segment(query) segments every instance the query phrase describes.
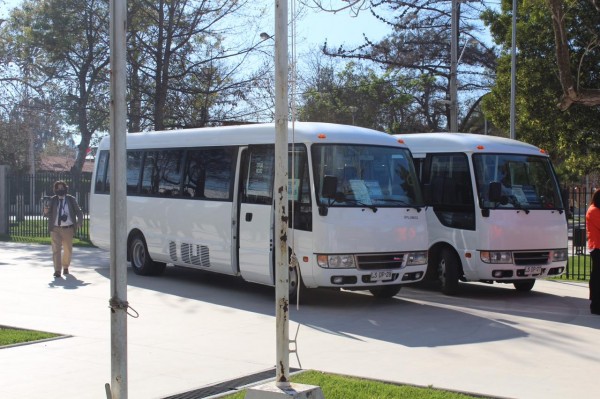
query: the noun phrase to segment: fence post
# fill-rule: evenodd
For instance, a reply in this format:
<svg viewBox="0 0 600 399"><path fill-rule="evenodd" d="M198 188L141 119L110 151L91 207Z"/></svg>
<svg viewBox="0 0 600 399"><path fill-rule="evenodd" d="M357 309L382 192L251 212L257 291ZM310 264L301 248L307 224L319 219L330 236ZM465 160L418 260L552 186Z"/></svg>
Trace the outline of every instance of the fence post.
<svg viewBox="0 0 600 399"><path fill-rule="evenodd" d="M0 234L8 235L9 231L9 212L8 189L8 183L7 179L8 171L8 165L0 165Z"/></svg>

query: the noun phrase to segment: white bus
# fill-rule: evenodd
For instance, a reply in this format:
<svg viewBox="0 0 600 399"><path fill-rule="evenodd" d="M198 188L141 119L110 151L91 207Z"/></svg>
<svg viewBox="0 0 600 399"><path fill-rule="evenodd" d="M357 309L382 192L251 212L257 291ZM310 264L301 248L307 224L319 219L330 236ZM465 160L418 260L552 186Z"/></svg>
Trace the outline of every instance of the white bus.
<svg viewBox="0 0 600 399"><path fill-rule="evenodd" d="M459 288L459 281L512 283L518 291L531 291L537 278L560 275L565 271L567 259L567 227L565 207L554 170L547 154L535 146L509 139L471 134L450 133L396 134L411 150L422 185L427 207L429 242L429 263L426 280L440 279L443 293L450 295L455 294Z"/></svg>
<svg viewBox="0 0 600 399"><path fill-rule="evenodd" d="M166 264L188 267L237 276L251 282L274 286L273 209L274 157L275 124L250 125L127 134L127 211L128 257L135 274L152 275L163 273ZM297 123L289 128L289 250L299 267L290 267L290 297L294 297L297 286L341 288L349 290L368 290L376 297L391 297L398 293L402 284L421 280L427 267L427 231L422 196L409 150L392 136L372 130L350 126L318 123ZM109 211L110 177L108 172L109 138L104 138L99 145L90 206L90 237L98 247L109 247Z"/></svg>

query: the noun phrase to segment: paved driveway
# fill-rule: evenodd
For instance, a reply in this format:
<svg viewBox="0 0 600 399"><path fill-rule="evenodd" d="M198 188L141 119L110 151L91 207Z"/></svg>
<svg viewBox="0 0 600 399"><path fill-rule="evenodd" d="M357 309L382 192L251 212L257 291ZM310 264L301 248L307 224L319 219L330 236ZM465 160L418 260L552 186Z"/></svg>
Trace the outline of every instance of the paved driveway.
<svg viewBox="0 0 600 399"><path fill-rule="evenodd" d="M447 297L427 287L406 287L392 300L378 300L365 293L322 291L302 292L303 304L291 309L290 331L293 337L298 327L298 361L293 354L290 359L291 366L511 398L597 398L597 376L600 369L600 317L588 314L587 286L579 283L540 281L529 294L520 293L508 285L463 284L461 296ZM227 277L178 268L169 268L161 278L141 277L128 272L128 301L140 316L128 319L128 392L131 399L161 398L272 368L275 362L274 290ZM0 398L70 399L105 398L104 384L110 381L109 255L101 250L76 248L70 277L54 281L49 247L0 242L0 325L43 330L65 334L68 338L0 350Z"/></svg>

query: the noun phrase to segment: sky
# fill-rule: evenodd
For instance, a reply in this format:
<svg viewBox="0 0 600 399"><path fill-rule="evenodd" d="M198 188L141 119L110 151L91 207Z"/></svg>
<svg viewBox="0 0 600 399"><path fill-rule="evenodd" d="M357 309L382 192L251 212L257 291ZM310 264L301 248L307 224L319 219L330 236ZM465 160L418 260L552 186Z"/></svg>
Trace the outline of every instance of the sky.
<svg viewBox="0 0 600 399"><path fill-rule="evenodd" d="M357 17L352 16L347 10L334 14L321 11L319 12L309 10L304 18L298 22L297 26L298 40L305 47L312 47L322 45L326 38L329 45L337 46L341 44L352 45L364 43L363 36L363 32L372 40L376 40L380 39L387 34L391 33L391 28L374 17L367 11L361 11ZM302 42L303 38L307 42Z"/></svg>
<svg viewBox="0 0 600 399"><path fill-rule="evenodd" d="M352 17L348 11L341 11L335 14L307 9L305 15L297 24L297 47L298 53L322 45L327 38L329 44L337 46L341 44L359 44L363 42L363 31L372 40L381 39L385 34L390 33L390 28L376 19L368 12L361 12L358 17ZM0 18L6 17L10 9L20 4L22 0L0 0ZM272 33L268 31L274 29L272 22L264 28L266 33ZM271 0L262 0L267 4ZM291 3L287 7L291 9Z"/></svg>

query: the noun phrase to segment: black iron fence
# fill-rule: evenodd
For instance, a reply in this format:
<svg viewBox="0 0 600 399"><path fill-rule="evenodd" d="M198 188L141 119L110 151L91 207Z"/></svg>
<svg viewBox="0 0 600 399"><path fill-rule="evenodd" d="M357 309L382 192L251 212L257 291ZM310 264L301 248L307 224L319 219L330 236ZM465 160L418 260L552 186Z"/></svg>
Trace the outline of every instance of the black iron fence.
<svg viewBox="0 0 600 399"><path fill-rule="evenodd" d="M76 178L71 172L54 173L50 172L39 172L35 174L14 173L8 172L5 184L7 197L5 202L8 210L5 214L7 218L8 234L12 237L49 237L50 235L47 229L47 219L43 217L43 199L53 195L53 185L55 181L60 180L65 181L69 187L69 194L75 196L84 214L84 224L75 232L75 237L89 242L89 198L91 183L91 173L83 173Z"/></svg>
<svg viewBox="0 0 600 399"><path fill-rule="evenodd" d="M42 215L43 207L42 203L44 197L53 195L53 185L56 180L64 180L70 187L69 193L76 197L84 214L84 225L76 231L76 237L82 240L89 241L89 202L91 183L91 173L82 173L80 177L76 178L69 172L56 173L40 172L34 175L8 172L5 184L6 202L9 211L0 214L5 214L8 219L5 225L9 227L8 232L11 237L50 237L47 228L47 221ZM569 241L569 260L567 270L562 278L569 279L588 279L591 267L591 262L587 249L587 244L585 214L590 202L592 192L590 188L573 186L566 189L569 195L569 206L567 214Z"/></svg>
<svg viewBox="0 0 600 399"><path fill-rule="evenodd" d="M573 186L567 188L569 199L568 223L569 241L570 246L569 251L569 261L566 273L564 274L564 278L569 279L589 279L591 267L591 260L587 248L586 222L585 217L587 209L591 201L592 188L584 186Z"/></svg>

